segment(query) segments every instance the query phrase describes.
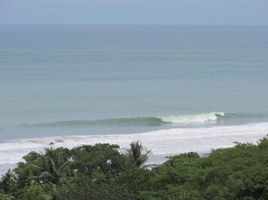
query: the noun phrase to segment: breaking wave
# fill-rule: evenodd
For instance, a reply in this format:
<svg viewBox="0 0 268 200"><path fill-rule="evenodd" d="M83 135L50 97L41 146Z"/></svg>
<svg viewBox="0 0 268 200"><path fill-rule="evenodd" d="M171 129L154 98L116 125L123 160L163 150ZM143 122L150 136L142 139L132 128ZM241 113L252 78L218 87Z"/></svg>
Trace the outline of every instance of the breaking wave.
<svg viewBox="0 0 268 200"><path fill-rule="evenodd" d="M236 113L214 112L210 112L208 113L182 115L166 116L132 117L116 118L93 120L76 120L62 121L48 122L32 124L23 124L18 126L21 126L31 128L50 128L73 127L89 127L93 126L100 127L149 127L171 125L179 126L198 125L215 125L219 123L222 124L226 123L233 124L229 122L241 121L245 123L254 122L263 122L268 120L268 114L240 113Z"/></svg>
<svg viewBox="0 0 268 200"><path fill-rule="evenodd" d="M95 126L114 127L112 126L121 127L129 127L134 126L132 127L147 126L160 126L170 124L175 124L179 125L188 124L199 124L216 123L219 119L224 118L226 114L222 112L212 112L210 113L197 114L189 115L167 116L140 117L113 118L113 119L90 120L77 120L63 121L43 123L31 124L24 124L21 126L28 127L35 127L39 128L52 127L74 127L91 126Z"/></svg>

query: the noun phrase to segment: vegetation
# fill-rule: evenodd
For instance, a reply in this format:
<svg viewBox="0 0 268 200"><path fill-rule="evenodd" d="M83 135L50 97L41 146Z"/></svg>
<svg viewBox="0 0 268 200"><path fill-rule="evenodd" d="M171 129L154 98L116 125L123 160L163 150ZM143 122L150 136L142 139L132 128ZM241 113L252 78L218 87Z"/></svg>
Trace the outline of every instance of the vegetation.
<svg viewBox="0 0 268 200"><path fill-rule="evenodd" d="M139 141L135 142L132 142L130 145L130 149L127 150L128 154L128 156L130 159L130 161L138 167L139 167L145 163L148 157L148 155L150 152L149 150L145 150L142 145Z"/></svg>
<svg viewBox="0 0 268 200"><path fill-rule="evenodd" d="M20 162L14 170L8 172L2 176L0 184L0 200L190 200L194 199L203 200L224 200L222 199L234 200L238 199L251 200L257 199L262 200L268 199L268 136L259 141L258 145L237 143L235 147L231 148L214 150L207 156L201 156L196 153L189 153L183 154L169 158L166 162L152 169L147 169L144 163L147 159L149 151L143 148L140 142L131 143L130 148L125 154L119 152L119 146L107 144L85 145L70 150L65 148L48 149L43 153L32 152L24 157L25 162Z"/></svg>

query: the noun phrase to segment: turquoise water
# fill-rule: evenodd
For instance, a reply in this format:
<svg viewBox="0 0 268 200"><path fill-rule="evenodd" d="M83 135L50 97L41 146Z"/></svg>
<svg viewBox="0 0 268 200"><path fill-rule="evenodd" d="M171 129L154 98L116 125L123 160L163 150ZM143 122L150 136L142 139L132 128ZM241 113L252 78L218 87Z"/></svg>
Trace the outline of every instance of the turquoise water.
<svg viewBox="0 0 268 200"><path fill-rule="evenodd" d="M232 27L150 26L74 26L0 25L0 140L63 135L96 135L119 133L136 133L154 130L178 127L209 127L231 125L240 125L259 122L268 122L268 26Z"/></svg>

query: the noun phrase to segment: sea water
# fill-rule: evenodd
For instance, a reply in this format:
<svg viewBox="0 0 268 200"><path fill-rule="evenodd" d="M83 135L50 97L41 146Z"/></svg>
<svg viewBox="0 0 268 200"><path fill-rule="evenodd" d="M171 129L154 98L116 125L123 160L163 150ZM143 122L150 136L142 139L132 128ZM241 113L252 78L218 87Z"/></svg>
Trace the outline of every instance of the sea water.
<svg viewBox="0 0 268 200"><path fill-rule="evenodd" d="M117 143L126 148L131 141L140 140L157 155L178 153L188 151L207 151L213 148L232 146L234 141L255 142L268 133L268 26L151 26L83 25L0 25L0 165L6 165L17 162L23 154L33 150L40 150L51 142L56 146L73 146L85 143L92 144L99 142Z"/></svg>

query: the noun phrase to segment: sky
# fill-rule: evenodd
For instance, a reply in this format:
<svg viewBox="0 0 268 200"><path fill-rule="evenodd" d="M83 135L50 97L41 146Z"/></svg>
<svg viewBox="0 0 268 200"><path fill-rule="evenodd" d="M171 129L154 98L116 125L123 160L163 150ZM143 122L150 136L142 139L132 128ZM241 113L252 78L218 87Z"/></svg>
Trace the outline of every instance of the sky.
<svg viewBox="0 0 268 200"><path fill-rule="evenodd" d="M268 0L0 0L0 24L135 24L139 25L146 24L173 25L268 25Z"/></svg>

